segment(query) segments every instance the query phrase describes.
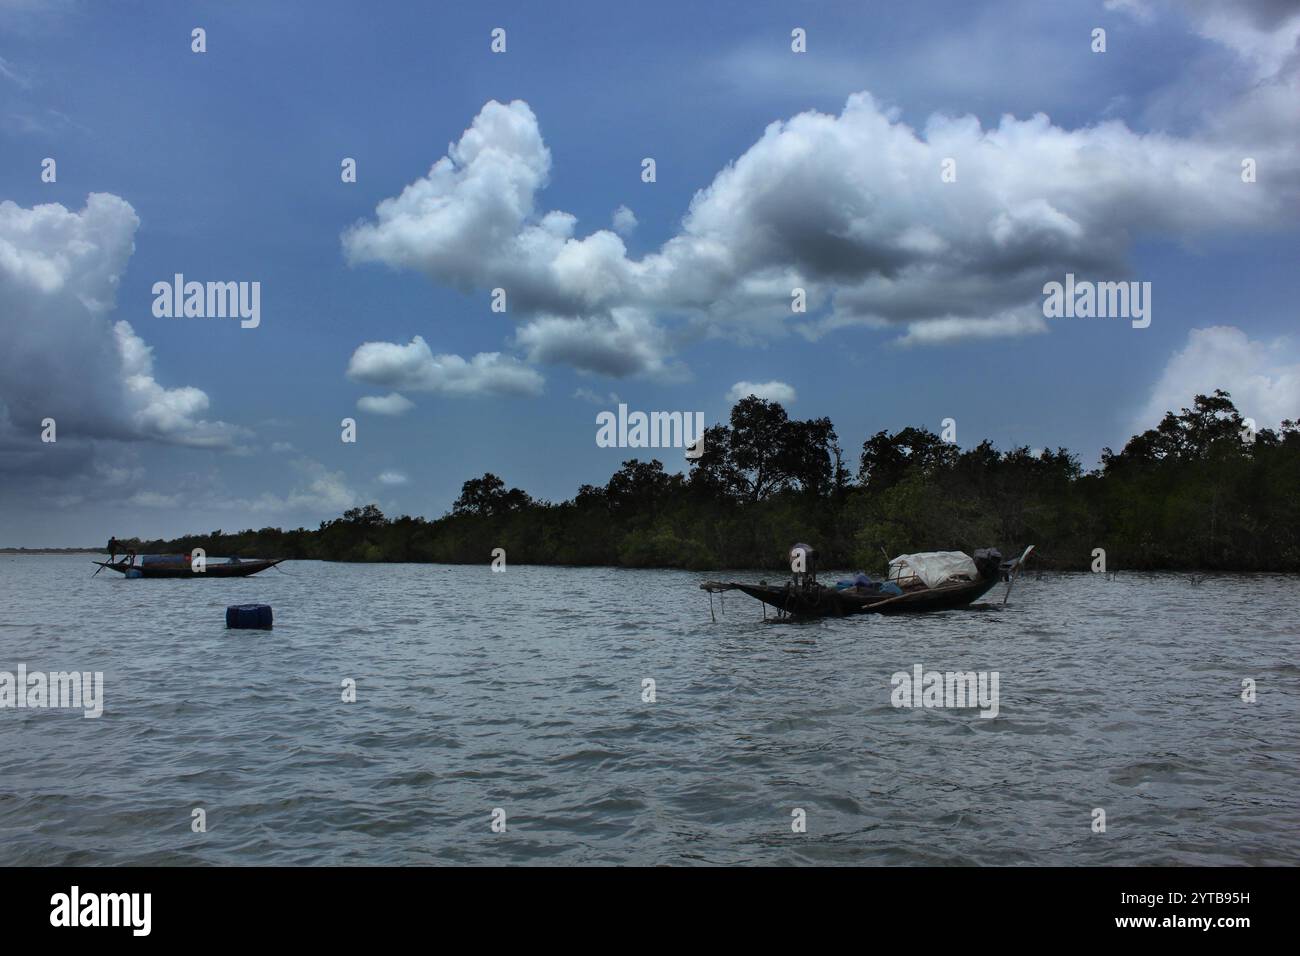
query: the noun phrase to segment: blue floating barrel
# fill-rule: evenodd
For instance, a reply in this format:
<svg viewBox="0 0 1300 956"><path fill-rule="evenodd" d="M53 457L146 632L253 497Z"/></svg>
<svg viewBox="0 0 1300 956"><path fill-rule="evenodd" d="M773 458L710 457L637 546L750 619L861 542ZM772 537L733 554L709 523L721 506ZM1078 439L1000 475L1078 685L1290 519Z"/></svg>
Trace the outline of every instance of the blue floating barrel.
<svg viewBox="0 0 1300 956"><path fill-rule="evenodd" d="M226 628L255 629L271 629L273 625L272 607L268 605L251 604L228 606L226 613Z"/></svg>

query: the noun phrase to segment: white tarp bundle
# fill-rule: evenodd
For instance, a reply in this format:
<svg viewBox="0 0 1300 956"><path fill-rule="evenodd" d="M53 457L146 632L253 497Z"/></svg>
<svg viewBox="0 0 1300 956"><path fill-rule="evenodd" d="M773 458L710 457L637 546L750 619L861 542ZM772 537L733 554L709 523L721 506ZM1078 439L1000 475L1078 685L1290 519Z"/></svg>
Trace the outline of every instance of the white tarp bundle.
<svg viewBox="0 0 1300 956"><path fill-rule="evenodd" d="M955 579L964 577L974 581L979 575L973 558L961 552L925 552L914 554L900 555L890 561L889 580L906 579L914 574L928 587L933 588Z"/></svg>

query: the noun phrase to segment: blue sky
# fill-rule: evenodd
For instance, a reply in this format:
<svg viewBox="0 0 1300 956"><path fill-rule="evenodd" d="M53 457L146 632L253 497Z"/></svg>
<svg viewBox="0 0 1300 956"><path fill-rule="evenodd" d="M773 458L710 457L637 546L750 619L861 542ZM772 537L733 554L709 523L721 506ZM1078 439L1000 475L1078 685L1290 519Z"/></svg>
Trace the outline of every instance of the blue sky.
<svg viewBox="0 0 1300 956"><path fill-rule="evenodd" d="M597 448L594 417L617 397L635 409L697 411L724 420L734 384L781 382L795 392L791 415L832 418L851 459L871 432L956 419L959 443L1070 447L1089 465L1161 408L1189 403L1195 391L1227 386L1262 424L1300 415L1300 353L1293 340L1297 282L1296 5L1262 0L1217 15L1203 2L919 3L887 8L838 3L602 4L89 3L0 0L0 230L0 326L11 352L0 364L0 545L73 546L118 536L317 523L356 503L433 517L448 509L463 480L490 470L541 498L569 498L581 482L602 482L635 450ZM1041 320L1032 289L1066 272L1152 283L1153 323L1140 331L1122 319ZM475 164L463 150L440 208L399 204L400 220L387 223L375 207L422 179L474 123L490 149L514 154L482 180L519 189L525 207L516 223L473 184ZM179 272L191 280L260 281L262 324L154 317L152 285ZM417 334L435 355L489 355L515 379L396 369ZM575 269L527 244L550 211L564 211ZM360 412L358 399L398 392L415 406L399 416ZM527 284L523 307L492 313L489 289ZM153 354L146 370L123 357L120 321ZM929 191L945 148L958 154L958 182ZM621 205L634 211L636 228L592 240ZM809 315L789 316L789 287L809 286ZM1227 175L1245 155L1260 160L1255 184ZM46 413L60 423L56 444L38 441ZM359 421L356 444L338 440L343 416ZM357 159L357 183L340 182L342 158ZM494 27L508 31L504 55L488 49ZM791 52L792 28L807 30L807 53ZM207 30L207 53L191 52L193 27ZM642 158L655 157L657 182L641 182ZM57 159L57 182L41 182L43 158ZM1105 54L1089 49L1095 27L1107 30ZM362 343L388 348L363 362ZM89 194L114 196L92 213Z"/></svg>

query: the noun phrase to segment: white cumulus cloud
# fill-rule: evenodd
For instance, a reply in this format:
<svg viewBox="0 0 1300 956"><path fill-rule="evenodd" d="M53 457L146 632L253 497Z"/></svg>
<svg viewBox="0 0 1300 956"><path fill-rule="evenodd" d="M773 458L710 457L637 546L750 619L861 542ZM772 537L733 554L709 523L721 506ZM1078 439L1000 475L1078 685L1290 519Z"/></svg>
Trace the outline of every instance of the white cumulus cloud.
<svg viewBox="0 0 1300 956"><path fill-rule="evenodd" d="M736 402L752 395L765 400L785 404L793 403L797 399L796 391L790 384L774 380L761 383L742 381L735 383L728 392L726 397L729 402Z"/></svg>
<svg viewBox="0 0 1300 956"><path fill-rule="evenodd" d="M633 259L615 229L579 233L576 216L540 205L553 160L529 104L489 102L431 170L341 237L348 261L420 270L440 283L463 289L506 289L510 315L521 322L512 343L533 363L557 363L613 377L665 375L681 342L704 334L749 342L797 328L810 339L845 326L895 330L907 346L1043 332L1042 286L1071 272L1081 279L1116 281L1131 278L1130 250L1139 239L1186 241L1200 236L1286 229L1300 212L1300 128L1293 120L1300 79L1294 52L1300 17L1282 0L1253 0L1237 13L1189 0L1183 5L1193 29L1219 41L1248 69L1224 82L1225 89L1185 135L1136 130L1116 118L1068 129L1041 113L984 126L977 117L935 115L916 127L867 92L852 94L839 114L809 111L770 124L759 139L694 195L677 234L646 256ZM1242 157L1249 155L1264 172L1258 184L1241 182ZM806 290L808 315L791 312L794 289ZM1112 4L1142 13L1146 3Z"/></svg>
<svg viewBox="0 0 1300 956"><path fill-rule="evenodd" d="M1201 36L1219 43L1232 50L1252 65L1258 77L1267 77L1276 73L1286 61L1296 56L1296 44L1300 37L1300 7L1292 0L1233 0L1229 4L1218 0L1166 0L1162 3L1151 0L1105 0L1105 8L1125 12L1144 22L1154 19L1158 7L1181 12Z"/></svg>
<svg viewBox="0 0 1300 956"><path fill-rule="evenodd" d="M625 205L619 205L612 215L612 224L614 231L623 236L628 235L636 229L638 221L633 211Z"/></svg>
<svg viewBox="0 0 1300 956"><path fill-rule="evenodd" d="M668 359L672 349L666 334L647 313L636 309L616 309L606 316L575 318L545 315L528 322L517 331L514 343L523 348L530 362L563 365L612 377L623 377L638 374L669 381L681 378L681 368Z"/></svg>
<svg viewBox="0 0 1300 956"><path fill-rule="evenodd" d="M413 391L425 391L451 396L464 396L485 394L534 396L541 393L544 381L539 373L516 359L497 353L481 353L468 360L456 355L443 354L435 355L422 337L417 335L406 345L382 342L367 342L358 347L352 356L347 371L348 377L358 382Z"/></svg>
<svg viewBox="0 0 1300 956"><path fill-rule="evenodd" d="M314 516L337 515L359 503L360 498L341 471L331 471L319 461L303 457L293 461L292 466L302 477L288 493L281 495L267 491L252 499L218 499L211 503L218 508L247 511L263 515L309 515Z"/></svg>
<svg viewBox="0 0 1300 956"><path fill-rule="evenodd" d="M206 393L192 386L166 387L157 378L151 349L126 321L110 322L107 316L114 306L119 280L133 251L138 219L130 204L111 194L91 193L80 213L53 203L24 208L10 201L0 202L0 327L5 343L0 352L0 399L11 420L34 421L54 417L62 435L84 439L148 440L203 447L231 448L248 433L241 428L202 418L210 403Z"/></svg>
<svg viewBox="0 0 1300 956"><path fill-rule="evenodd" d="M1197 394L1209 395L1217 388L1227 391L1243 417L1253 418L1260 428L1277 428L1282 419L1300 420L1300 350L1293 341L1282 339L1271 341L1254 340L1234 325L1192 329L1184 347L1172 355L1154 386L1146 403L1134 418L1133 425L1138 431L1153 427L1169 411L1178 412L1184 407L1190 407Z"/></svg>
<svg viewBox="0 0 1300 956"><path fill-rule="evenodd" d="M357 405L360 410L374 414L393 416L400 415L415 407L413 403L399 393L393 392L385 396L364 396L358 400Z"/></svg>

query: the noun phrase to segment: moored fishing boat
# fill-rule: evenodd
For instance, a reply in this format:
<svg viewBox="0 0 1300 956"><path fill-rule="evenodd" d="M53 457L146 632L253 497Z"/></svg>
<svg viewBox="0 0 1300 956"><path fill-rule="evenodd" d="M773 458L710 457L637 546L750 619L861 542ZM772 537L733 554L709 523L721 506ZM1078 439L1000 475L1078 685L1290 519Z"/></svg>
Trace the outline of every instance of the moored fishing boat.
<svg viewBox="0 0 1300 956"><path fill-rule="evenodd" d="M890 561L887 580L875 582L861 575L831 587L816 581L816 551L804 545L797 545L791 550L792 578L781 585L707 581L699 586L711 594L737 590L777 609L778 618L793 617L799 618L841 616L863 613L893 614L954 609L972 604L1002 581L1008 582L1007 594L1034 546L1030 546L1015 560L1005 562L997 549L977 549L971 557L960 552L930 552L900 556Z"/></svg>
<svg viewBox="0 0 1300 956"><path fill-rule="evenodd" d="M118 572L129 578L215 578L246 577L282 563L283 559L206 558L200 571L198 561L192 561L189 555L131 555L116 561L94 561L102 569L107 568Z"/></svg>

